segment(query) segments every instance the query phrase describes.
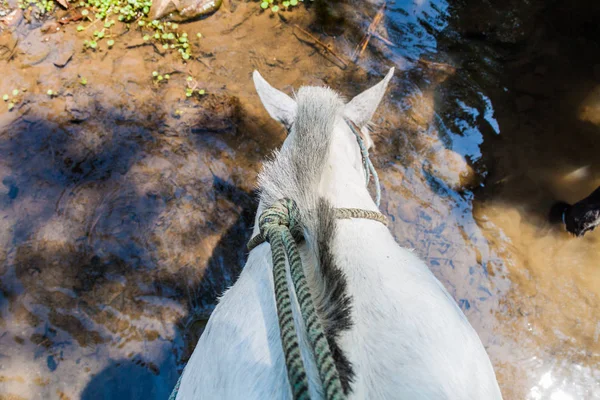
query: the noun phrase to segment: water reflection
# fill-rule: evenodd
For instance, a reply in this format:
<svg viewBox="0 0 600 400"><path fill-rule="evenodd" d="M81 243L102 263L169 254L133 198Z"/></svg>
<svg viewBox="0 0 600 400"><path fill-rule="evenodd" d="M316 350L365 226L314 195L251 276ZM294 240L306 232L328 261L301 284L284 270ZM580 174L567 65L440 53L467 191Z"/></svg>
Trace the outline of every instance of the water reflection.
<svg viewBox="0 0 600 400"><path fill-rule="evenodd" d="M390 40L396 44L397 48L393 48L394 55L399 56L414 62L418 60L424 53L437 53L437 47L436 33L441 31L447 26L447 11L448 7L447 2L439 0L419 0L415 1L400 1L394 2L387 6L386 17L385 23Z"/></svg>
<svg viewBox="0 0 600 400"><path fill-rule="evenodd" d="M582 119L589 121L591 94L582 107L575 97L574 106L566 104L561 94L554 100L563 107L548 107L549 112L541 113L521 93L526 89L520 77L523 63L514 71L515 77L505 78L506 70L489 71L503 58L485 43L471 42L455 35L453 30L473 32L469 17L463 19L472 3L452 9L451 22L434 35L439 42L426 41L432 46L420 53L428 62L415 64L404 74L400 92L393 95L397 100L392 108L406 111L405 117L385 116L390 123L386 128L402 126L404 138L396 142L402 166L395 165L385 172L390 190L386 194L396 208L388 209L388 213L402 216L393 226L396 237L428 259L431 268L457 300L482 338L495 365L505 398L591 398L598 389L599 361L597 355L597 328L594 321L598 321L597 238L591 238L589 243L574 243L546 222L548 206L560 190L573 196L584 187L589 191L596 187L598 166L586 149L571 145L570 151L588 166L587 180L579 180L575 190L566 187L566 181L539 169L562 169L555 161L565 159L562 138L549 146L547 141L556 139L560 131L549 138L547 134L550 125L561 119L573 120L577 115L571 111L580 106ZM563 80L574 82L576 78L557 77L565 70L558 68L551 74L532 56L531 68L546 75L546 83L538 78L528 80L526 88L533 96L540 96L542 85ZM430 66L448 61L455 67L453 73L434 71ZM586 137L578 144L589 143L595 132L588 127L579 135ZM405 57L406 50L390 49ZM537 164L537 170L527 169L527 164ZM514 116L513 103L521 115ZM562 40L568 46L568 36Z"/></svg>

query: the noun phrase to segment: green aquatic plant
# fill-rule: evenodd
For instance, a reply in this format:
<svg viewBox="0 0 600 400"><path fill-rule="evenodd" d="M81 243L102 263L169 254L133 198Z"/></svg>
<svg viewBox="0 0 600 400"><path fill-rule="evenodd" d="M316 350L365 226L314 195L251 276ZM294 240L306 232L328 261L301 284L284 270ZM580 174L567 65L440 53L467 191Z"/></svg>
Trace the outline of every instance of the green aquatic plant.
<svg viewBox="0 0 600 400"><path fill-rule="evenodd" d="M188 99L189 98L195 95L202 96L206 94L206 89L199 89L199 82L191 76L187 76L186 80L185 95ZM172 79L171 74L167 73L162 74L157 71L152 71L152 77L153 81L156 86L167 83Z"/></svg>
<svg viewBox="0 0 600 400"><path fill-rule="evenodd" d="M302 2L305 0L288 0L283 1L275 0L261 0L260 7L265 10L270 8L273 13L276 13L280 11L281 7L285 8L285 10L289 10L290 8L298 5L299 1Z"/></svg>
<svg viewBox="0 0 600 400"><path fill-rule="evenodd" d="M16 104L22 101L23 94L28 90L25 88L21 88L21 90L15 88L11 92L12 96L6 93L1 97L3 101L8 103L7 105L8 111L10 111L14 108Z"/></svg>
<svg viewBox="0 0 600 400"><path fill-rule="evenodd" d="M153 71L152 73L153 81L155 84L166 83L170 80L171 77L169 73L162 74L157 71Z"/></svg>
<svg viewBox="0 0 600 400"><path fill-rule="evenodd" d="M154 46L157 51L177 51L184 62L193 58L191 42L202 38L202 33L196 33L196 38L191 39L187 32L183 31L178 23L167 21L154 20L149 17L152 0L60 0L69 2L71 10L78 12L82 18L76 26L76 31L85 36L83 43L84 51L100 51L113 48L122 35L122 30L140 33L142 41ZM39 8L39 12L31 14L35 18L53 10L56 0L18 0L22 8ZM169 74L159 75L157 71L153 76L153 80L156 84L160 82L165 83L171 78ZM84 87L87 83L86 78L81 78L80 82ZM195 88L192 93L200 94L199 90ZM119 23L119 29L114 28Z"/></svg>
<svg viewBox="0 0 600 400"><path fill-rule="evenodd" d="M110 50L115 44L118 35L112 33L112 27L119 23L124 24L127 30L140 30L144 41L154 41L161 49L177 51L183 60L190 60L192 56L192 49L188 39L188 34L180 29L180 24L149 19L149 15L153 0L81 0L77 2L73 0L64 0L70 2L74 8L78 9L84 20L76 26L76 31L83 33L94 30L92 36L84 41L84 49L97 50L103 42ZM54 10L56 0L19 0L20 7L24 9L37 8L38 12L33 15L38 17ZM202 38L200 33L197 38Z"/></svg>
<svg viewBox="0 0 600 400"><path fill-rule="evenodd" d="M187 98L192 97L194 93L199 94L197 95L202 96L206 94L206 91L203 89L198 89L199 84L200 83L191 76L186 77L186 87L185 94Z"/></svg>
<svg viewBox="0 0 600 400"><path fill-rule="evenodd" d="M10 11L8 3L6 0L0 0L0 17L4 17L9 14Z"/></svg>
<svg viewBox="0 0 600 400"><path fill-rule="evenodd" d="M55 0L19 0L18 4L19 8L23 9L23 10L35 8L39 15L44 15L51 12L55 9Z"/></svg>

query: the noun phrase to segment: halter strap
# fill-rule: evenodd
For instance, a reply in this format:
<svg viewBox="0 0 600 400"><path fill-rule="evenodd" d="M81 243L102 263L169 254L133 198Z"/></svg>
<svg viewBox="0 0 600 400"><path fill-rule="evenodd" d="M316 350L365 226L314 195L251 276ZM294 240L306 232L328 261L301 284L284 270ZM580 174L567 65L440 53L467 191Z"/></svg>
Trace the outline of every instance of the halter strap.
<svg viewBox="0 0 600 400"><path fill-rule="evenodd" d="M354 122L347 118L343 118L354 134L357 140L360 149L364 167L365 171L366 184L368 185L370 180L371 175L373 178L375 183L376 193L376 198L375 202L378 207L380 206L381 196L381 188L379 179L378 174L370 158L368 151L361 134L360 129Z"/></svg>

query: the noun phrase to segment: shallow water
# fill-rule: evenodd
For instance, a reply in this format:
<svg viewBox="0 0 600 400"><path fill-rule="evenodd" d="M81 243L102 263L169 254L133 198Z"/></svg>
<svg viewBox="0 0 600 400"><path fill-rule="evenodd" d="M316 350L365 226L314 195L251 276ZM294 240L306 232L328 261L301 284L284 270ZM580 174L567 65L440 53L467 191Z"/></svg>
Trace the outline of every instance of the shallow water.
<svg viewBox="0 0 600 400"><path fill-rule="evenodd" d="M578 201L600 185L600 66L598 6L558 2L550 9L541 1L522 2L418 0L389 3L374 36L356 62L351 58L381 4L349 1L330 6L299 7L281 18L258 12L258 4L229 1L212 17L185 25L188 32L202 32L203 38L192 42L199 59L184 65L175 57L139 45L141 35L130 31L109 51L81 52L82 37L71 23L57 33L42 34L41 23L0 25L0 94L26 87L23 100L11 113L0 103L0 398L166 398L190 354L219 293L233 282L245 259L244 244L248 238L256 206L253 191L261 160L282 143L284 131L266 115L251 84L251 70L258 69L270 82L288 92L304 84L328 84L349 97L376 82L392 64L398 68L387 98L376 118L374 161L383 183L382 208L398 241L419 253L458 302L481 337L492 359L505 399L594 399L600 392L600 267L600 232L575 239L545 220L553 200ZM186 99L183 90L189 72L209 93L201 98ZM153 85L151 71L174 71L168 85ZM335 55L326 52L295 24L330 46ZM48 88L60 92L54 99L46 95ZM81 75L88 79L86 87L78 84Z"/></svg>

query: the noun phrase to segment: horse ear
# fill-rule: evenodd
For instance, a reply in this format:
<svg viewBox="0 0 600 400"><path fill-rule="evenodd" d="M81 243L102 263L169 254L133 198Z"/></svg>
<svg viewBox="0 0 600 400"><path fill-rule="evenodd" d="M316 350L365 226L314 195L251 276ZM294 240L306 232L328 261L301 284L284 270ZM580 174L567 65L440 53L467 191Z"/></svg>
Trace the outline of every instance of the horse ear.
<svg viewBox="0 0 600 400"><path fill-rule="evenodd" d="M394 68L392 67L382 81L353 98L350 102L346 104L344 111L345 116L351 120L361 128L365 126L369 123L382 99L388 84L394 74Z"/></svg>
<svg viewBox="0 0 600 400"><path fill-rule="evenodd" d="M274 88L255 70L253 74L253 79L256 90L265 108L272 118L280 122L289 130L295 118L297 106L296 102L290 97L284 93Z"/></svg>

